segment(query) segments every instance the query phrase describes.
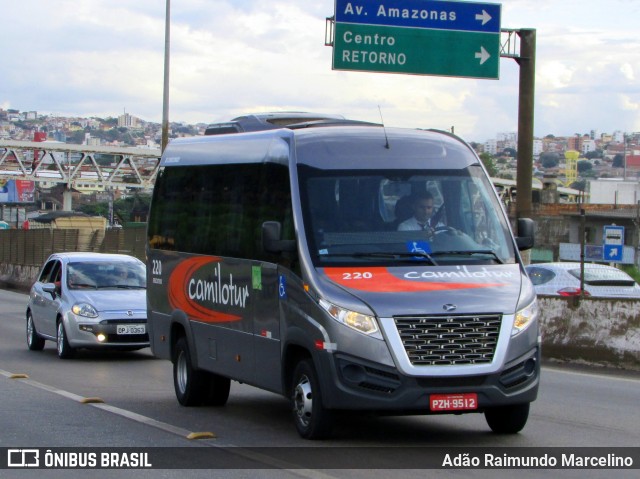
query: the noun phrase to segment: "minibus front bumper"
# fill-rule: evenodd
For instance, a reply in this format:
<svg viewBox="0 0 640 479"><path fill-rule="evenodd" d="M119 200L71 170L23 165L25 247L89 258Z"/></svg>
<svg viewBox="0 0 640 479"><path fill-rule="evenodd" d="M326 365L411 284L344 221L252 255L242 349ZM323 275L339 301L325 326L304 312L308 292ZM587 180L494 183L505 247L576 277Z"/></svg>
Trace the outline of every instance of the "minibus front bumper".
<svg viewBox="0 0 640 479"><path fill-rule="evenodd" d="M424 374L417 376L408 376L391 367L338 352L333 353L323 352L315 356L320 370L329 374L319 374L322 385L325 407L333 409L378 411L390 413L417 414L431 414L436 413L430 409L430 395L477 395L476 408L470 409L447 411L456 413L480 412L489 407L532 402L536 399L539 385L540 369L540 348L536 346L525 354L507 363L495 373L472 375L455 375L453 368L451 376L429 375L428 367L424 367Z"/></svg>

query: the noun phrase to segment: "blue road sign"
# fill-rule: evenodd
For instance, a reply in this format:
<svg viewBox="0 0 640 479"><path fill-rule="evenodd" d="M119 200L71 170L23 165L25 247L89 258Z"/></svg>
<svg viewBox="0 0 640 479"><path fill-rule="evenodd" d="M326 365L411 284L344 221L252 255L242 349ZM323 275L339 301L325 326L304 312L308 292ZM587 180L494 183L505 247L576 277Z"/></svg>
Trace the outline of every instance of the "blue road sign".
<svg viewBox="0 0 640 479"><path fill-rule="evenodd" d="M609 262L622 262L624 245L624 226L609 225L604 227L603 242L603 260Z"/></svg>
<svg viewBox="0 0 640 479"><path fill-rule="evenodd" d="M623 246L607 245L603 245L603 260L607 262L618 262L622 261L623 253Z"/></svg>
<svg viewBox="0 0 640 479"><path fill-rule="evenodd" d="M362 0L358 1L336 0L335 21L339 23L350 23L445 30L468 31L475 32L500 33L501 17L501 4L431 0Z"/></svg>

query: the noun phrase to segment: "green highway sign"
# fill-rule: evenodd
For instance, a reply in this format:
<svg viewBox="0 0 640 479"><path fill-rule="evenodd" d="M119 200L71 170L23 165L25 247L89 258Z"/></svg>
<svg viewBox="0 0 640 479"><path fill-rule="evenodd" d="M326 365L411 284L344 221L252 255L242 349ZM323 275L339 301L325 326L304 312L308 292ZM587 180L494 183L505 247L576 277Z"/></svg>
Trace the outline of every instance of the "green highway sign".
<svg viewBox="0 0 640 479"><path fill-rule="evenodd" d="M333 69L342 70L398 73L494 79L499 78L500 38L500 5L494 4L422 0L372 0L360 3L343 0L337 0L333 46Z"/></svg>
<svg viewBox="0 0 640 479"><path fill-rule="evenodd" d="M340 70L401 73L483 78L499 78L499 55L494 53L500 49L499 35L487 35L483 33L467 32L463 35L458 32L443 30L411 29L392 27L351 24L336 24L334 50L333 69Z"/></svg>

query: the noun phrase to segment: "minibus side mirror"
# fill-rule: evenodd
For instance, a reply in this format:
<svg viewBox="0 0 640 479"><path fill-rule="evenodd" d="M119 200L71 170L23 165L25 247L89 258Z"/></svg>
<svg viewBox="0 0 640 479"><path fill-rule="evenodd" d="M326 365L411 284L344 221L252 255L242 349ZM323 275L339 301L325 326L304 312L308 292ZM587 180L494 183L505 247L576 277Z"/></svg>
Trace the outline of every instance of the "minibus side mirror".
<svg viewBox="0 0 640 479"><path fill-rule="evenodd" d="M519 251L527 250L533 248L534 244L534 235L535 225L532 219L528 218L519 218L517 221L517 232L516 243Z"/></svg>
<svg viewBox="0 0 640 479"><path fill-rule="evenodd" d="M296 240L281 240L281 223L276 221L267 221L262 224L262 243L264 251L271 253L291 252L296 251Z"/></svg>

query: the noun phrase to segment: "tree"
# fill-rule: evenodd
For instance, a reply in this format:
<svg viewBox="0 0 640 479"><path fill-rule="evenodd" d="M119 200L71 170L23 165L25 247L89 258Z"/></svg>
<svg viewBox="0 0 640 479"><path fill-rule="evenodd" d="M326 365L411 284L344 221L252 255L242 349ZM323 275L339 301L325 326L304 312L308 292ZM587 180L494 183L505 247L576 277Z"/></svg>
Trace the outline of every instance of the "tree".
<svg viewBox="0 0 640 479"><path fill-rule="evenodd" d="M560 157L558 153L552 152L545 152L540 154L539 158L540 162L544 168L550 168L557 167L560 161Z"/></svg>
<svg viewBox="0 0 640 479"><path fill-rule="evenodd" d="M592 170L593 166L588 160L582 160L577 162L577 169L579 173L585 173Z"/></svg>
<svg viewBox="0 0 640 479"><path fill-rule="evenodd" d="M498 171L496 167L494 157L490 154L485 152L480 154L479 156L488 173L490 177L495 177Z"/></svg>
<svg viewBox="0 0 640 479"><path fill-rule="evenodd" d="M517 150L516 150L513 148L506 148L503 150L503 154L506 156L512 157L513 158L517 158Z"/></svg>
<svg viewBox="0 0 640 479"><path fill-rule="evenodd" d="M612 167L616 168L620 168L624 167L624 155L620 154L616 154L613 159Z"/></svg>
<svg viewBox="0 0 640 479"><path fill-rule="evenodd" d="M83 130L78 130L76 131L70 132L70 133L67 137L67 143L77 144L81 144L84 142L85 136L85 131Z"/></svg>
<svg viewBox="0 0 640 479"><path fill-rule="evenodd" d="M572 183L570 186L572 188L581 191L585 191L586 189L586 180L584 179L582 179Z"/></svg>

